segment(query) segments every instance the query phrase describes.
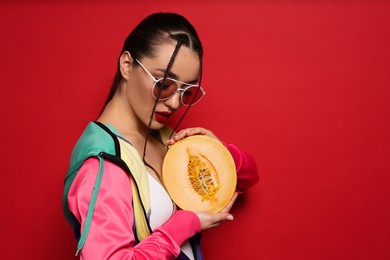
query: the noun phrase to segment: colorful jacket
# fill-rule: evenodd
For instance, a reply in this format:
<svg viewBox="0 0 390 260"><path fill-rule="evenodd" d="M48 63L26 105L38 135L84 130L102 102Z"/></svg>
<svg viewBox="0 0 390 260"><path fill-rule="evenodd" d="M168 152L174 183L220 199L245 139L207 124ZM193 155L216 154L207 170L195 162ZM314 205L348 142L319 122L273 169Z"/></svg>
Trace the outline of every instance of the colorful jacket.
<svg viewBox="0 0 390 260"><path fill-rule="evenodd" d="M90 122L75 146L71 156L70 167L65 180L65 186L63 198L63 206L66 217L73 227L75 235L78 240L78 247L77 252L81 250L86 243L89 230L94 225L104 227L104 223L99 223L99 216L106 213L99 207L95 208L95 204L100 200L107 200L111 193L105 193L106 187L103 187L107 181L113 183L118 181L115 187L119 187L130 177L129 185L131 189L127 188L119 194L127 205L121 206L119 210L127 209L127 213L130 217L131 230L126 229L123 233L128 235L122 240L126 240L122 246L117 245L103 254L110 259L116 256L122 259L126 256L135 258L139 257L158 256L165 258L177 257L180 252L180 245L185 239L192 237L194 253L198 259L202 259L199 246L199 240L200 222L195 213L179 210L160 228L155 229L153 233L148 223L148 217L150 209L149 198L149 188L145 168L137 152L114 128L95 122ZM243 155L235 146L227 145L236 161L237 169L244 168L244 174L238 174L238 190L244 190L257 181L257 170L253 161L248 164L247 160L252 158ZM87 258L100 249L99 245L88 247L82 251ZM89 187L78 188L85 184L85 179L89 179ZM71 198L73 205L68 204L68 198ZM186 259L185 255L181 253L179 258ZM123 172L128 174L117 174L112 172ZM71 190L77 189L77 195ZM95 229L90 236L95 236ZM91 220L95 210L94 221ZM78 207L72 210L68 207ZM128 195L123 195L128 191L130 191ZM110 227L111 231L116 229ZM248 170L252 172L248 175Z"/></svg>

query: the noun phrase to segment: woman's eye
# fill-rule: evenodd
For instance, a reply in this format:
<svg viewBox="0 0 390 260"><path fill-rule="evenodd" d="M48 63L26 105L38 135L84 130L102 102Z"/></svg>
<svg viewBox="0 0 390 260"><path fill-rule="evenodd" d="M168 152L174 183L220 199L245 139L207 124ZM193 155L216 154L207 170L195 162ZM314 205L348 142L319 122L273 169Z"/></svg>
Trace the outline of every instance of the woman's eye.
<svg viewBox="0 0 390 260"><path fill-rule="evenodd" d="M156 84L159 88L164 89L165 89L169 88L170 84L164 83L166 84L162 84L162 82L157 82Z"/></svg>
<svg viewBox="0 0 390 260"><path fill-rule="evenodd" d="M168 78L164 81L164 85L163 83L162 85L163 81L162 79L157 82L156 85L163 90L172 88L173 89L177 89L177 84L172 80Z"/></svg>
<svg viewBox="0 0 390 260"><path fill-rule="evenodd" d="M193 94L191 90L185 90L183 94L183 96L188 97L192 96Z"/></svg>

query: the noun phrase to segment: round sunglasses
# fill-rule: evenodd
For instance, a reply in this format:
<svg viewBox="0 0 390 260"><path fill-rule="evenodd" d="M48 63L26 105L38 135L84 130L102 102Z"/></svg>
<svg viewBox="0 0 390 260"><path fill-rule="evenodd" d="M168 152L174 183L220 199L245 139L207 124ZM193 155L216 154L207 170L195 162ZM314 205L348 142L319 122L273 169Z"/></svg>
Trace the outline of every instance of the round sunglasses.
<svg viewBox="0 0 390 260"><path fill-rule="evenodd" d="M177 91L181 91L180 99L182 104L186 106L193 105L200 101L201 98L206 94L204 90L200 85L196 84L190 84L183 82L170 78L163 79L163 78L158 79L153 76L145 67L139 60L135 59L135 60L153 80L154 84L152 89L152 93L153 97L157 99L160 91L159 100L166 100L170 98L175 95Z"/></svg>

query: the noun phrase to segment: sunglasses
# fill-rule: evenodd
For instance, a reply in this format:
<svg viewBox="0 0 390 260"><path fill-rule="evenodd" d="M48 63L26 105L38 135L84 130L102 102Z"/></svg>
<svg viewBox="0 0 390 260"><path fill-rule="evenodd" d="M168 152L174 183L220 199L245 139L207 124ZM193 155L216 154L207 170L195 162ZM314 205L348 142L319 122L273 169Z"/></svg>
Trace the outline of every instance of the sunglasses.
<svg viewBox="0 0 390 260"><path fill-rule="evenodd" d="M187 106L195 104L206 94L204 90L200 85L196 84L190 84L183 82L170 78L163 79L163 78L158 79L153 76L144 66L139 60L135 59L138 64L142 67L149 76L153 79L154 83L152 90L152 95L156 100L160 92L159 100L167 100L176 94L177 90L181 92L180 100L183 105Z"/></svg>

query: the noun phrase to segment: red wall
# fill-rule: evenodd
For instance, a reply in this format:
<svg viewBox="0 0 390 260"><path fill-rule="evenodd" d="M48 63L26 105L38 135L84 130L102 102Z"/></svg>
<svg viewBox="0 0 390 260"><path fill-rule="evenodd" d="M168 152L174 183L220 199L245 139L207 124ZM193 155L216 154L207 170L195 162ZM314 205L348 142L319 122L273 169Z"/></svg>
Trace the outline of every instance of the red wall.
<svg viewBox="0 0 390 260"><path fill-rule="evenodd" d="M2 200L0 259L73 259L76 244L61 211L61 197L63 182L72 146L88 121L95 119L103 104L116 68L116 60L127 33L147 14L160 10L180 12L189 18L198 30L205 46L204 75L205 99L191 111L182 126L203 126L212 130L224 141L234 143L255 156L261 172L261 182L240 199L234 210L235 220L204 233L203 248L207 259L389 259L390 208L389 203L390 79L390 1L195 1L177 1L88 1L1 1L0 6L1 93L0 97L1 135L1 175L0 188Z"/></svg>

